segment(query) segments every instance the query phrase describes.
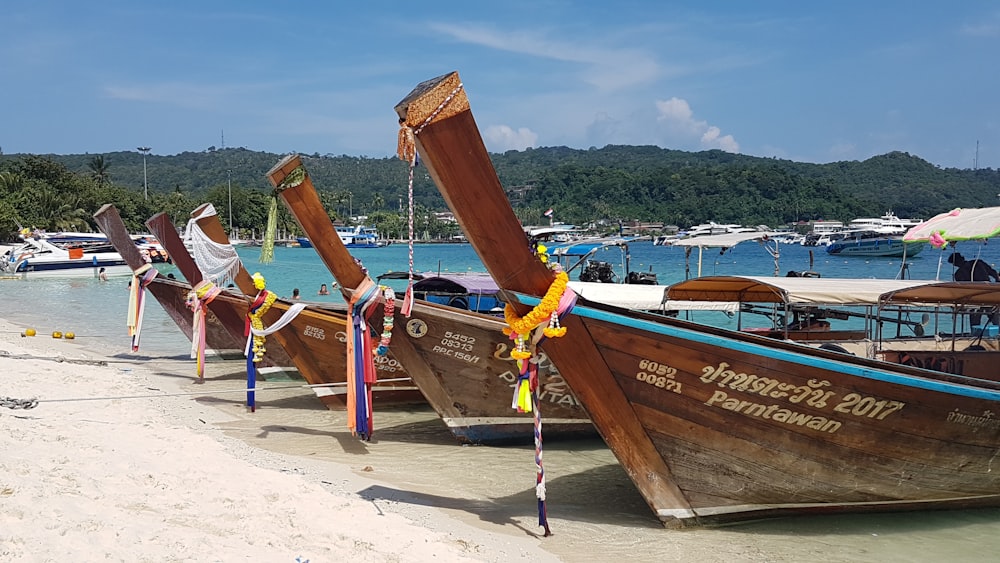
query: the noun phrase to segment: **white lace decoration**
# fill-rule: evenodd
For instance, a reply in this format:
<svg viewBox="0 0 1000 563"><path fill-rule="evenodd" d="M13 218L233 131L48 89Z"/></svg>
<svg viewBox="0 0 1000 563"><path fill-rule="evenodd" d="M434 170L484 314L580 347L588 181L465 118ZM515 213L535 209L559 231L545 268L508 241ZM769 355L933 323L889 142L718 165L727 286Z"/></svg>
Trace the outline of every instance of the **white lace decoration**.
<svg viewBox="0 0 1000 563"><path fill-rule="evenodd" d="M207 204L199 216L193 218L189 221L185 230L184 241L190 246L194 260L205 279L212 282L221 287L234 280L241 266L241 261L234 247L230 244L222 244L214 241L208 237L196 222L200 219L217 215L215 208L212 204Z"/></svg>

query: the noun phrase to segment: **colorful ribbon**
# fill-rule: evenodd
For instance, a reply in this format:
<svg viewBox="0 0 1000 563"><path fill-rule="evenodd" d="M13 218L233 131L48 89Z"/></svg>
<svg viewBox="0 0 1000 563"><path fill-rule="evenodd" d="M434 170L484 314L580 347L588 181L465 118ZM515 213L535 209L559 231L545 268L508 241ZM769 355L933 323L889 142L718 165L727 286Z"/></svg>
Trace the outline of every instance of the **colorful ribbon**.
<svg viewBox="0 0 1000 563"><path fill-rule="evenodd" d="M131 338L131 352L137 352L139 347L141 328L145 305L145 288L157 277L158 272L149 265L146 264L133 271L132 279L128 289L130 293L127 314L127 325L129 334Z"/></svg>
<svg viewBox="0 0 1000 563"><path fill-rule="evenodd" d="M191 357L196 359L196 372L200 380L204 378L204 372L207 325L207 306L223 290L211 282L203 280L188 293L186 303L193 313L192 326L192 342Z"/></svg>
<svg viewBox="0 0 1000 563"><path fill-rule="evenodd" d="M372 386L377 380L377 374L375 369L373 340L368 333L368 318L371 314L371 306L378 302L380 288L367 276L353 293L349 302L352 330L348 331L347 354L347 397L348 425L354 435L358 435L364 440L370 440L373 428L372 403Z"/></svg>

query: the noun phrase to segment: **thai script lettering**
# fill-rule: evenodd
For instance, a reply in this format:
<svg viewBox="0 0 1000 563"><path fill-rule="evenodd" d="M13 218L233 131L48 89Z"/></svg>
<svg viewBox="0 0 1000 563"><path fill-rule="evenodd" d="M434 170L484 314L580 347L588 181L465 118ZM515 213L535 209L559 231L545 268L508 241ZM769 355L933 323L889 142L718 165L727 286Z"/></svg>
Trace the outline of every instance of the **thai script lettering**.
<svg viewBox="0 0 1000 563"><path fill-rule="evenodd" d="M761 377L755 374L749 374L730 369L728 363L723 362L716 366L704 366L700 380L705 383L715 382L719 387L727 387L731 390L756 394L770 398L785 399L794 404L804 401L809 405L818 408L823 408L827 405L827 401L835 394L831 391L825 391L821 388L831 386L830 382L825 380L810 380L804 385L797 385L781 382L773 378Z"/></svg>
<svg viewBox="0 0 1000 563"><path fill-rule="evenodd" d="M703 383L715 385L723 390L713 392L712 396L705 404L748 415L793 424L826 432L835 432L840 428L841 422L827 417L800 413L792 409L783 408L779 404L732 398L727 391L733 391L820 409L830 408L834 411L860 418L884 420L893 413L905 407L903 402L862 395L857 393L849 393L838 399L835 392L827 389L833 385L827 380L811 379L804 384L794 384L733 369L727 362L721 362L717 365L704 366L699 380Z"/></svg>
<svg viewBox="0 0 1000 563"><path fill-rule="evenodd" d="M983 412L980 416L962 413L957 408L947 414L947 421L958 424L965 425L972 427L977 431L981 428L989 430L995 430L1000 429L1000 419L994 419L994 413L988 410Z"/></svg>

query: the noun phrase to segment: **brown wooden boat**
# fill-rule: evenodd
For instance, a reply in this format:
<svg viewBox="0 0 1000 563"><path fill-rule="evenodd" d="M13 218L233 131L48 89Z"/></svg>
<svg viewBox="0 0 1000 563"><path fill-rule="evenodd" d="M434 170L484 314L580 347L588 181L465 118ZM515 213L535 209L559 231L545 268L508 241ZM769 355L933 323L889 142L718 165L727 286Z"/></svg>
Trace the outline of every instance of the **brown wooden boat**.
<svg viewBox="0 0 1000 563"><path fill-rule="evenodd" d="M196 286L204 280L204 276L189 253L170 217L165 213L158 213L147 220L146 225L171 257L171 261L191 287ZM249 299L240 291L224 291L206 305L207 310L220 321L229 334L239 342L239 348L241 355L245 349L247 338L245 330ZM276 341L268 345L260 366L291 369L294 364L289 354L281 344Z"/></svg>
<svg viewBox="0 0 1000 563"><path fill-rule="evenodd" d="M188 339L192 340L192 314L186 305L186 298L191 289L190 285L180 280L172 280L158 273L146 287L168 315L178 326ZM129 234L114 204L105 204L94 215L95 220L110 242L134 272L147 264ZM215 314L211 313L206 318L206 343L208 347L217 350L243 350L244 338L233 335Z"/></svg>
<svg viewBox="0 0 1000 563"><path fill-rule="evenodd" d="M456 437L465 443L494 444L532 441L534 421L532 413L519 413L511 407L511 399L518 370L510 356L511 342L502 332L504 321L495 317L416 300L409 318L402 315L396 307L390 348ZM368 277L341 241L332 224L298 155L291 155L279 162L267 175L301 226L348 299ZM541 376L540 410L546 438L592 436L595 432L583 409L557 373ZM301 181L285 187L282 183L295 171L301 175Z"/></svg>
<svg viewBox="0 0 1000 563"><path fill-rule="evenodd" d="M747 334L580 301L563 319L566 336L545 340L541 345L592 417L593 422L656 515L668 526L696 525L792 514L883 511L1000 506L1000 473L993 471L1000 440L1000 384L833 352ZM511 297L520 296L519 314L526 315L553 286L554 275L532 252L493 168L457 72L420 83L396 108L406 135L415 140L415 148L487 269Z"/></svg>
<svg viewBox="0 0 1000 563"><path fill-rule="evenodd" d="M292 364L310 385L336 384L312 389L329 409L342 410L345 406L346 318L343 308L333 305L329 308L309 304L287 326L267 337L266 347L269 351L273 340L286 351ZM378 400L387 405L413 404L423 402L423 397L396 360L390 357L378 366L381 378L387 380L373 388ZM195 265L168 218L159 213L146 223L173 257L179 268L183 263L186 271ZM206 215L207 203L194 211L192 217L205 216L198 219L198 224L210 239L220 244L230 243L216 214ZM248 299L257 292L251 276L241 264L233 283L242 293L243 316L239 321L240 330L244 330ZM263 317L264 326L272 326L293 306L286 300L277 299Z"/></svg>

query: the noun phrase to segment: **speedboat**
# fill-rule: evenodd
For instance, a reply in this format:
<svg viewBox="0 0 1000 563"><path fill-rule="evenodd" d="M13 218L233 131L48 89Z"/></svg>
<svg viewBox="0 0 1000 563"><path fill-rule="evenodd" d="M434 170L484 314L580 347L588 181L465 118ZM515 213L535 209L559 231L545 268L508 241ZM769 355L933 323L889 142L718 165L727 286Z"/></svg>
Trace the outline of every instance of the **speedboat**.
<svg viewBox="0 0 1000 563"><path fill-rule="evenodd" d="M78 247L62 248L44 239L29 237L24 238L22 243L7 251L0 261L0 270L3 274L27 277L99 277L102 269L107 276L130 275L132 271L118 252L94 251Z"/></svg>
<svg viewBox="0 0 1000 563"><path fill-rule="evenodd" d="M374 248L387 246L387 243L381 240L376 228L373 226L368 226L336 226L335 229L342 243L348 248ZM301 248L312 248L313 246L308 237L303 236L295 238Z"/></svg>

